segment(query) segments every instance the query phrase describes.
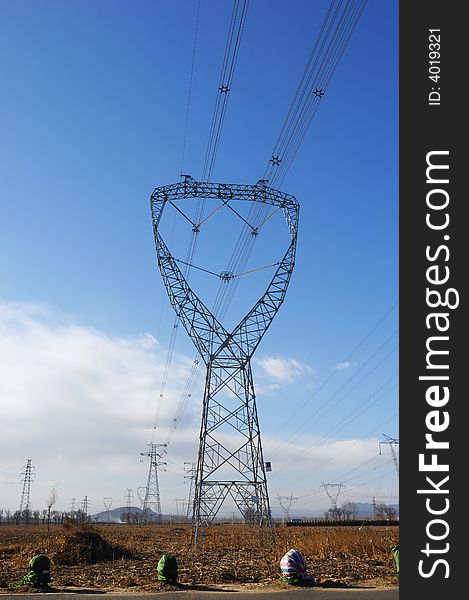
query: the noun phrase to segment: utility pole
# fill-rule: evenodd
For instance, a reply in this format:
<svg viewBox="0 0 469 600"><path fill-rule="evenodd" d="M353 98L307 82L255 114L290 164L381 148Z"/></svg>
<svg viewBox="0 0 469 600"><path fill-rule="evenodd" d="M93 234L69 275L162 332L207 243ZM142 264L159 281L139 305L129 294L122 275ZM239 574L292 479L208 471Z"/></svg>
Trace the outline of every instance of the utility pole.
<svg viewBox="0 0 469 600"><path fill-rule="evenodd" d="M157 450L160 448L166 448L168 444L162 444L150 443L148 452L139 454L150 458L149 467L144 499L143 504L143 516L144 520L148 520L162 524L162 515L159 489L158 474L158 467L168 464L160 460L166 452L166 449L161 453Z"/></svg>

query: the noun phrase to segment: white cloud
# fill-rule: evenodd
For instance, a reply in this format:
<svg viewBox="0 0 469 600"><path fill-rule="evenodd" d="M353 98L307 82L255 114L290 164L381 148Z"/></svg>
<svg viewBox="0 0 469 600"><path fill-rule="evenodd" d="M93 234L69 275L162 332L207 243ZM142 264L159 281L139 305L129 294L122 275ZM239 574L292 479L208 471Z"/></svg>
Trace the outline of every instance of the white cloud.
<svg viewBox="0 0 469 600"><path fill-rule="evenodd" d="M21 496L20 472L30 457L36 473L31 490L33 510L43 508L52 488L58 493L57 509L69 509L73 497L79 503L86 495L90 500L90 512L103 511L103 498L113 497L113 506L124 506L126 489L132 488L134 503L139 504L137 490L147 482L148 458L139 454L148 451L148 442L169 443L159 478L163 511L175 510L171 499L188 494L183 463L196 460L199 440L203 371L184 412L180 415L180 402L194 358L174 352L162 404L159 397L167 353L151 335L145 334L132 339L117 338L81 324L44 306L0 301L0 497L0 509L16 510ZM274 489L297 490L314 485L313 471L318 479L332 480L329 466L336 468L338 477L376 452L376 441L331 442L309 452L314 445L314 439L306 437L278 448L280 438L263 437L264 459L272 460ZM263 377L256 387L272 392L282 385L313 374L312 368L294 359L264 356L256 361ZM154 418L159 406L158 429L153 431Z"/></svg>
<svg viewBox="0 0 469 600"><path fill-rule="evenodd" d="M281 385L278 383L270 383L266 384L255 382L255 389L257 397L264 396L276 396L281 388Z"/></svg>
<svg viewBox="0 0 469 600"><path fill-rule="evenodd" d="M29 457L37 469L36 481L70 481L82 474L97 481L108 479L110 485L114 476L133 478L145 468L139 461L139 453L147 449L146 444L152 441L153 427L160 400L160 391L166 356L155 359L156 340L147 333L133 340L111 337L90 327L75 324L40 305L0 302L0 360L2 375L0 379L0 450L2 461L10 468L16 465L18 482L21 468ZM166 442L170 435L176 439L184 428L193 428L191 444L177 444L181 450L192 450L180 460L190 460L197 448L200 407L197 401L190 403L176 424L173 420L192 362L190 358L175 353L159 412L155 442ZM19 503L17 489L15 499L9 503L11 509ZM15 480L9 472L7 481ZM0 476L6 471L0 465Z"/></svg>
<svg viewBox="0 0 469 600"><path fill-rule="evenodd" d="M332 440L326 443L314 438L306 438L291 442L281 443L277 438L263 437L264 458L272 463L272 471L270 477L270 488L278 494L287 495L293 491L294 495L308 497L307 504L310 508L328 507L327 499L322 489L322 482L344 481L345 485L344 491L349 490L352 500L362 499L367 502L375 492L384 495L390 492L384 490L384 483L395 480L393 468L389 457L379 456L377 450L378 439L362 439ZM276 494L271 494L274 503ZM319 504L315 507L315 497Z"/></svg>
<svg viewBox="0 0 469 600"><path fill-rule="evenodd" d="M349 369L350 368L357 365L357 362L345 361L344 362L340 362L336 365L336 369L339 370Z"/></svg>
<svg viewBox="0 0 469 600"><path fill-rule="evenodd" d="M292 358L286 358L279 356L264 356L254 359L255 364L259 366L264 376L266 376L283 383L290 383L304 376L312 375L314 371L311 367Z"/></svg>

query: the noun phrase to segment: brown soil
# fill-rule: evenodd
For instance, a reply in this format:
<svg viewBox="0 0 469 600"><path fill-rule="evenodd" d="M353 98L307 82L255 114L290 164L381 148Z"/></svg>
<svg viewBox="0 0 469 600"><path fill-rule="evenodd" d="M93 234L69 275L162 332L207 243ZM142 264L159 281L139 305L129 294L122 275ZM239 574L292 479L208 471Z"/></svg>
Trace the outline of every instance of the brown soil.
<svg viewBox="0 0 469 600"><path fill-rule="evenodd" d="M214 525L205 532L196 550L192 542L192 530L188 525L145 525L53 526L48 533L47 528L40 526L0 526L0 594L10 592L28 570L28 562L35 553L43 552L52 560L50 587L56 590L74 590L152 592L163 590L244 589L248 590L285 589L292 586L281 581L279 564L282 556L292 547L300 550L317 585L325 587L386 587L399 585L390 548L398 542L398 528L369 526L355 527L275 527L275 543L268 537L261 537L257 528L241 525ZM158 581L156 567L161 555L170 552L176 557L179 569L177 586ZM35 590L25 587L22 591L29 592Z"/></svg>

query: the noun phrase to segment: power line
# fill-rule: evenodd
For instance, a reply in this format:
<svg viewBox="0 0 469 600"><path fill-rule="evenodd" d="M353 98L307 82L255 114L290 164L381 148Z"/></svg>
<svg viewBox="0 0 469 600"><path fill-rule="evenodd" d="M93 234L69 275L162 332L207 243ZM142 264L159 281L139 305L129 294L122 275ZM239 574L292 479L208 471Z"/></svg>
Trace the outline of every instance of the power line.
<svg viewBox="0 0 469 600"><path fill-rule="evenodd" d="M306 133L307 128L353 32L367 0L348 0L345 7L341 10L342 0L335 7L335 0L333 0L330 6L286 118L262 179L268 181L270 186L279 187ZM243 271L253 248L257 236L252 235L252 227L248 224L241 232L230 262L227 271ZM237 282L230 282L230 286L220 286L214 308L218 316L222 317L231 301L237 286ZM257 204L249 213L248 221L255 224L255 229L259 229L265 221L268 208ZM311 90L316 80L321 87Z"/></svg>
<svg viewBox="0 0 469 600"><path fill-rule="evenodd" d="M364 10L367 0L332 0L315 42L299 84L264 172L263 178L269 180L270 185L277 187L281 184L289 169L323 98L333 75Z"/></svg>
<svg viewBox="0 0 469 600"><path fill-rule="evenodd" d="M358 387L375 371L397 350L397 345L393 348L371 369L350 389L346 391L326 410L324 410L337 395L341 391L345 388L384 347L394 336L389 336L385 342L375 351L368 358L333 394L331 394L327 400L319 405L313 413L306 418L302 417L302 426L296 429L294 435L281 443L273 453L274 455L279 453L284 446L300 437L302 433L307 430L314 417L317 417L313 424L316 424L341 402L349 397L350 392L354 390ZM397 375L393 375L388 379L384 385L386 385ZM372 398L376 392L371 395ZM318 415L322 410L322 414ZM381 386L378 390L380 392Z"/></svg>
<svg viewBox="0 0 469 600"><path fill-rule="evenodd" d="M249 0L243 0L241 8L241 0L234 0L232 12L219 81L218 89L207 146L202 179L205 180L211 178L219 145L229 95L232 85L243 31L249 4ZM168 376L177 335L178 317L176 316L171 334L166 363L164 368L162 381L153 428L152 443L157 428ZM195 254L198 236L198 229L193 222L193 227L185 262L186 268L184 275L189 281L190 272ZM199 1L194 38L191 72L189 87L189 96L186 114L186 130L187 126L195 55L200 5ZM196 223L201 223L205 202L199 198L196 207ZM190 374L191 382L195 386L196 377ZM184 156L186 136L185 132L183 148L183 156Z"/></svg>
<svg viewBox="0 0 469 600"><path fill-rule="evenodd" d="M350 450L357 442L353 441L341 450L327 460L323 460L320 464L313 468L309 467L309 474L320 469L324 467L324 465L334 460L338 456ZM364 435L364 439L365 438L373 433L378 429L379 429L397 415L392 415L376 426L371 430ZM309 449L302 453L300 457L297 457L296 462L308 455L312 451L322 444L318 443L315 447ZM294 483L300 480L304 481L304 474L292 480L290 480L290 484ZM285 471L285 468L276 471L272 477L274 477L281 473Z"/></svg>
<svg viewBox="0 0 469 600"><path fill-rule="evenodd" d="M304 402L294 411L290 413L290 415L273 434L275 438L284 427L290 423L298 414L302 413L304 409L311 400L315 396L335 377L338 375L338 369L334 368L326 378L315 390L312 394L308 396ZM341 362L345 364L349 363L356 353L386 319L396 308L398 304L396 301L375 324L371 328L360 340ZM367 358L362 368L376 355L375 351L371 356ZM356 375L355 371L352 377ZM394 337L394 333L391 337Z"/></svg>
<svg viewBox="0 0 469 600"><path fill-rule="evenodd" d="M306 91L311 84L312 75L317 71L318 77L326 74L327 84L335 70L331 65L336 66L355 27L366 1L348 2L341 12L341 0L336 6L333 0L324 21L292 104L279 137L282 141L289 133L289 121L299 123L305 106L311 99L311 90L307 96ZM230 91L249 2L245 1L241 10L239 0L234 2L219 84L217 97L213 115L203 173L203 180L211 179L228 97ZM224 273L233 273L237 270L244 271L247 260L252 250L256 236L251 235L253 229L259 229L266 221L266 208L257 204L256 214L251 215L257 224L254 228L248 223L241 234L232 258ZM233 277L223 279L214 304L214 312L219 318L224 315L237 286ZM190 268L203 269L194 265L192 260L195 249L195 244L190 250L185 264ZM274 153L289 147L281 141L274 149ZM174 328L168 355L171 356L176 334ZM313 94L315 99L322 98L322 89L320 93ZM164 392L159 393L162 401ZM233 264L239 268L234 270ZM212 275L220 275L210 271ZM271 160L273 168L275 162ZM201 217L203 207L199 213Z"/></svg>
<svg viewBox="0 0 469 600"><path fill-rule="evenodd" d="M341 427L335 426L332 431L325 435L312 446L311 446L297 457L297 461L303 459L323 445L353 420L354 420L374 404L385 397L394 388L391 388L376 399L375 400L372 405L367 408L362 410L362 413L355 415L351 421L349 416L346 422ZM321 469L326 464L335 458L338 454L343 453L343 451L326 460L321 461ZM286 468L276 470L275 476L277 476L286 470ZM376 390L369 398L361 404L366 404L370 398L372 398L377 394ZM312 471L317 470L317 468Z"/></svg>
<svg viewBox="0 0 469 600"><path fill-rule="evenodd" d="M228 35L218 87L218 91L214 108L202 175L202 180L207 181L211 180L221 136L222 129L228 100L232 87L234 74L238 58L239 50L249 4L249 0L244 0L240 9L241 0L235 0L232 12Z"/></svg>
<svg viewBox="0 0 469 600"><path fill-rule="evenodd" d="M359 18L366 2L346 2L349 7L348 12L345 12L339 20L334 31L332 23L329 23L327 30L333 32L332 37L327 44L324 38L321 48L326 49L326 54L322 61L321 65L323 78L326 86L335 71L338 61L342 55ZM306 122L304 118L306 113L301 117L301 111L296 115L302 118L297 121L292 134L288 139L293 148L295 143L301 143L302 137L298 137L298 133L302 131ZM175 419L173 419L174 426L173 431L176 427L178 421L187 402L190 397L187 384L177 408ZM218 107L222 110L225 105L230 90L230 86L223 83L223 78L220 81L219 93L217 97L217 102L224 98L225 104ZM241 262L246 259L249 252L249 244L241 244L238 250L236 260ZM231 44L236 48L234 41L233 33L235 29L235 22L238 22L238 37L242 32L242 18L238 21L234 20L232 15L232 21L230 25ZM209 147L211 138L213 141L213 156L215 156L218 146L219 140L217 141L216 129L212 129L209 138ZM232 282L235 278L234 274L235 270L227 268L225 272L227 275L225 279L221 278L224 283ZM212 160L207 158L208 154L208 147L207 150L206 162L204 168L211 169L208 171L211 175L215 158ZM317 105L324 94L322 88L316 88L317 94L313 94ZM235 285L225 286L220 285L220 290L233 292ZM257 221L261 227L266 221L265 215L259 214ZM285 162L292 161L296 149L292 155L285 153ZM239 10L239 2L236 2L233 11L233 16ZM185 264L190 268L200 268L195 266L191 260ZM272 167L280 167L282 160L277 164L272 160ZM246 231L253 228L247 221L246 226ZM342 2L334 9L336 14ZM256 237L251 235L249 241L254 240ZM218 306L216 312L214 309L214 314L219 315ZM190 375L191 381L195 381L195 377ZM220 117L220 124L223 124L223 117ZM227 50L225 50L225 59L227 55ZM234 60L233 69L236 63ZM214 118L215 116L216 110L214 110ZM198 220L195 224L202 221ZM212 275L218 275L213 272ZM332 2L331 7L335 4ZM192 237L196 238L196 234ZM221 302L219 307L221 310Z"/></svg>
<svg viewBox="0 0 469 600"><path fill-rule="evenodd" d="M198 0L196 15L194 38L192 54L192 60L191 64L189 81L188 98L186 112L184 132L183 141L182 156L181 161L181 175L184 169L184 163L186 146L187 138L189 117L191 100L192 92L192 87L194 70L196 51L197 40L199 20L200 8L201 0Z"/></svg>

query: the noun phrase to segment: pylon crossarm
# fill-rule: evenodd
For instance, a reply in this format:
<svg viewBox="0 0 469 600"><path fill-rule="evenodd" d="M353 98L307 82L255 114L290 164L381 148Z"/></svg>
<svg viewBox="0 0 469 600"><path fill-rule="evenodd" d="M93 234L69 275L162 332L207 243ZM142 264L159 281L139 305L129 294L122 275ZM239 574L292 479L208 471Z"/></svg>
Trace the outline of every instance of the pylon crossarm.
<svg viewBox="0 0 469 600"><path fill-rule="evenodd" d="M156 188L150 197L155 221L159 220L162 207L168 200L178 200L190 198L217 198L225 202L233 200L247 201L268 204L282 208L288 221L296 228L298 204L294 197L281 191L269 188L264 181L259 181L255 185L206 182L198 182L186 175L184 181Z"/></svg>

